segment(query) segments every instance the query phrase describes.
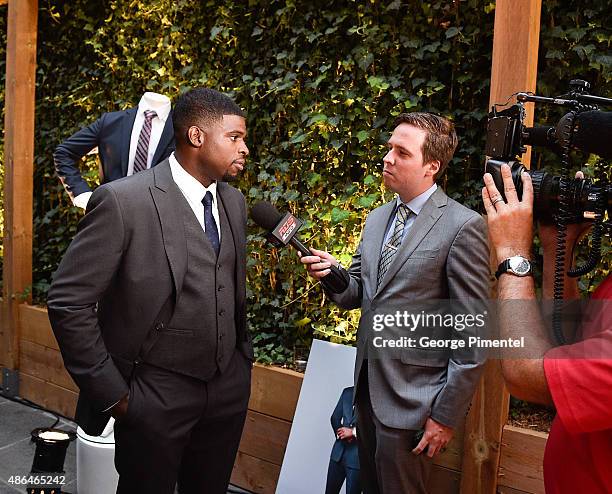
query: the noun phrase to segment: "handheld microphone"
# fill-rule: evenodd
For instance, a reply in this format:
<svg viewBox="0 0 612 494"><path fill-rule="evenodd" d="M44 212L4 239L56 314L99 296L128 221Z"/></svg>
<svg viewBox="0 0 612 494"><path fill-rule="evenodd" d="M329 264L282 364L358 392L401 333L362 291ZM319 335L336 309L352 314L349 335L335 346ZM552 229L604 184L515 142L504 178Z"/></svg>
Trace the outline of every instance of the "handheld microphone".
<svg viewBox="0 0 612 494"><path fill-rule="evenodd" d="M272 204L266 201L262 201L254 205L250 211L250 215L254 222L268 232L267 238L276 248L281 248L289 244L303 255L310 256L314 254L297 238L297 232L304 223L290 213L286 213L283 217ZM348 287L349 281L349 275L342 267L332 265L330 268L330 273L321 279L321 282L327 290L336 294L341 293Z"/></svg>

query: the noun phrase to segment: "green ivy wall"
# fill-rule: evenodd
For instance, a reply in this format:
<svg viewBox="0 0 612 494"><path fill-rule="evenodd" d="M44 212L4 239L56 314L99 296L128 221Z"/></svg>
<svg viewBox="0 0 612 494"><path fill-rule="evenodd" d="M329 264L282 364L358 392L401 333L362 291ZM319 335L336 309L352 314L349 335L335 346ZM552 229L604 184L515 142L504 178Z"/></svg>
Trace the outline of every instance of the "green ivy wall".
<svg viewBox="0 0 612 494"><path fill-rule="evenodd" d="M34 299L43 302L51 275L74 234L80 213L72 206L54 174L52 152L59 142L106 111L133 106L147 89L175 97L187 88L204 85L229 93L247 111L251 157L247 172L239 185L249 201L270 200L281 210L290 209L307 223L301 234L311 245L326 249L347 263L357 244L366 212L392 198L381 186L381 161L393 117L402 111L428 110L452 117L457 126L461 143L443 185L452 197L471 207L478 208L489 85L495 3L471 0L427 2L405 1L268 0L218 1L154 0L40 1L36 110ZM313 334L337 341L352 340L358 314L343 312L329 305L298 264L294 251L275 252L265 247L260 232L252 226L249 237L249 319L261 361L283 362L306 347ZM611 5L608 0L543 1L538 91L548 95L561 94L572 77L589 79L598 93L612 97ZM97 183L97 162L90 156L83 167L91 184ZM544 108L535 117L543 123L559 116ZM552 166L555 161L546 153L534 157L542 166ZM6 40L6 8L0 7L0 27ZM594 276L599 278L609 270L609 263ZM593 280L589 277L583 287L587 291Z"/></svg>

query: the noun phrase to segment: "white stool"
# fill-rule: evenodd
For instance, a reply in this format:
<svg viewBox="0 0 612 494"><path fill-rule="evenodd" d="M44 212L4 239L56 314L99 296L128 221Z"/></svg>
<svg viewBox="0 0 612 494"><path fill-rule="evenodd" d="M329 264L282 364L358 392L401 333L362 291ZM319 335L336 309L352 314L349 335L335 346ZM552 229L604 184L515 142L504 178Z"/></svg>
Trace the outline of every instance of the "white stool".
<svg viewBox="0 0 612 494"><path fill-rule="evenodd" d="M114 465L115 442L114 437L114 418L111 417L101 436L91 436L87 434L78 426L77 431L77 490L79 494L115 494L119 477Z"/></svg>

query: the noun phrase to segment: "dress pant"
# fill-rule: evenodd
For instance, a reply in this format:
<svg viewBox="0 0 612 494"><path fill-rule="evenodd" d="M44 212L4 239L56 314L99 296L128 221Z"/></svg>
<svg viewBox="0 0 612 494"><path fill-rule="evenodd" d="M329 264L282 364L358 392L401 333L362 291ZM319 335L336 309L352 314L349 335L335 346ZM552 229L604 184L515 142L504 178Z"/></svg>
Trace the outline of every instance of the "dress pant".
<svg viewBox="0 0 612 494"><path fill-rule="evenodd" d="M339 463L330 458L328 469L325 494L339 494L342 486L346 478L346 494L361 494L360 472L359 469L350 468L345 465L344 458Z"/></svg>
<svg viewBox="0 0 612 494"><path fill-rule="evenodd" d="M356 399L357 427L361 482L364 494L427 494L427 485L432 466L432 460L423 453L417 456L412 453L414 437L418 430L406 430L387 427L376 418L371 405L367 373L367 360L360 374Z"/></svg>
<svg viewBox="0 0 612 494"><path fill-rule="evenodd" d="M130 397L126 416L115 423L115 464L119 477L117 494L174 494L177 483L179 493L226 494L244 424L250 391L251 362L236 350L224 374L218 373L208 382L173 372L145 363L137 364L130 382Z"/></svg>

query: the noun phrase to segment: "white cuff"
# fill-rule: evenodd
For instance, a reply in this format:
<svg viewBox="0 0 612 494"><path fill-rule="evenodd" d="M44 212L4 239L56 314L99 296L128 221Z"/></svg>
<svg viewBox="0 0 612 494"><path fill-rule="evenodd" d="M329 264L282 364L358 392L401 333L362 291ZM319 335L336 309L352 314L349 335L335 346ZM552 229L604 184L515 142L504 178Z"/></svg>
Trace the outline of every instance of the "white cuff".
<svg viewBox="0 0 612 494"><path fill-rule="evenodd" d="M92 192L84 192L73 198L73 204L78 207L85 210L87 206L89 200L92 194Z"/></svg>

